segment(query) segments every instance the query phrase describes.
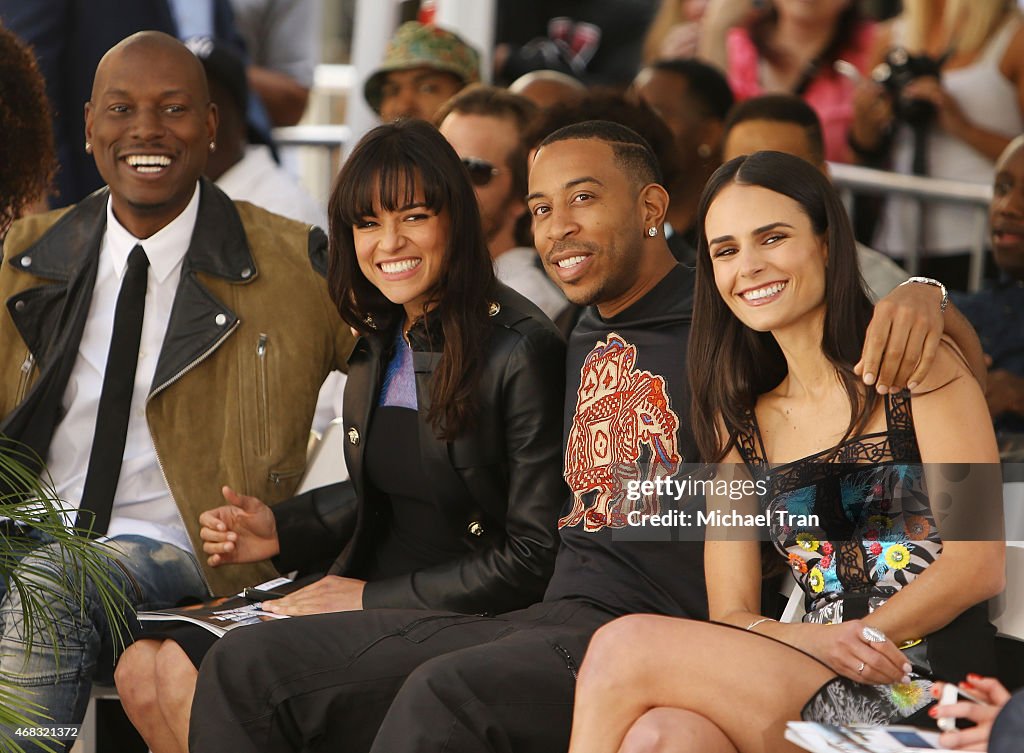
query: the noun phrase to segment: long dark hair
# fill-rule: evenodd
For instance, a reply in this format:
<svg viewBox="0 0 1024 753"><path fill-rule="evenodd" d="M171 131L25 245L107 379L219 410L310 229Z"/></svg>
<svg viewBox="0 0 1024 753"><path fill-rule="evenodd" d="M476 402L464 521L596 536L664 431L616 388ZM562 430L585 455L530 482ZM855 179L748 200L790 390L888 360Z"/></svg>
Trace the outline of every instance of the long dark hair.
<svg viewBox="0 0 1024 753"><path fill-rule="evenodd" d="M850 48L863 21L857 0L852 0L836 19L832 35L824 48L803 73L793 93L801 96L818 73L828 76L838 75L832 69L832 65ZM778 10L773 4L751 22L749 28L750 37L760 57L774 65L780 62L780 54L771 44L771 36L778 22Z"/></svg>
<svg viewBox="0 0 1024 753"><path fill-rule="evenodd" d="M879 400L874 390L866 390L851 368L859 359L872 309L857 262L855 242L847 213L834 187L820 171L802 159L781 152L763 151L735 158L717 169L706 186L699 205L694 315L688 350L688 366L692 397L691 419L701 456L707 462L719 461L729 451L760 395L776 387L787 374L786 361L772 333L755 331L742 323L727 306L716 287L705 226L708 209L723 188L731 184L759 186L788 197L800 205L809 218L814 231L825 238L829 257L825 272L825 316L821 347L845 388L851 407L851 419L846 432L847 437L866 424ZM719 436L715 417L721 417L727 436Z"/></svg>
<svg viewBox="0 0 1024 753"><path fill-rule="evenodd" d="M352 228L365 217L375 214L375 203L382 211L393 211L412 202L418 184L427 207L436 214L447 210L449 226L442 271L431 296L432 308L423 324L432 349L441 344L441 356L431 381L431 404L426 417L440 438L452 440L472 426L477 408L477 388L489 334L488 307L494 296L496 282L482 227L476 199L465 168L453 149L431 124L416 120L407 120L376 127L360 140L335 180L328 206L330 235L328 282L331 296L345 322L359 331L374 336L393 335L404 319L404 307L389 301L361 272L356 256Z"/></svg>

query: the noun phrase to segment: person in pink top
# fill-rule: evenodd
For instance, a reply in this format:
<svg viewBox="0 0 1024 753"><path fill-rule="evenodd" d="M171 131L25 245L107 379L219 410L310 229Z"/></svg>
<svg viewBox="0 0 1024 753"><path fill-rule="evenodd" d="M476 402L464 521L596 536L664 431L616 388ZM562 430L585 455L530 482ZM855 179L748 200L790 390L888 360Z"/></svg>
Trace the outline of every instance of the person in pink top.
<svg viewBox="0 0 1024 753"><path fill-rule="evenodd" d="M768 93L791 93L801 96L816 112L823 124L827 161L851 162L847 134L854 116L853 103L854 82L833 70L836 60L845 61L864 74L875 37L875 24L862 18L854 0L772 0L767 4L750 0L710 0L704 16L700 47L702 56L723 68L738 101Z"/></svg>

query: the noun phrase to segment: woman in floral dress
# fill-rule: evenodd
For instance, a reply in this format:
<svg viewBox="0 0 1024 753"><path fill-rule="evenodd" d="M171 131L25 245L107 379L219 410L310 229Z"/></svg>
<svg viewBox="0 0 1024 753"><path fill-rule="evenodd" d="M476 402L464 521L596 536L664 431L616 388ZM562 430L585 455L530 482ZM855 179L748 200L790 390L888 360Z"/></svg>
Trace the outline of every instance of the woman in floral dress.
<svg viewBox="0 0 1024 753"><path fill-rule="evenodd" d="M996 445L981 388L953 346L942 346L926 377L909 392L882 394L864 387L854 371L872 310L859 273L849 221L835 191L821 174L801 159L775 152L760 152L728 162L711 179L702 198L694 319L689 351L693 426L703 458L717 462L718 478L758 490L740 500L709 494L707 511L767 523L759 527L708 528L705 561L711 623L648 615L625 616L600 630L592 641L578 681L571 753L643 750L719 752L796 750L783 739L786 722L800 718L833 723L928 723L934 701L930 688L936 679L959 681L970 671L991 671L993 630L984 603L1003 588L1005 546L1001 537L1001 482ZM804 591L807 614L800 623L784 624L761 615L762 543L767 540L767 561L789 565Z"/></svg>

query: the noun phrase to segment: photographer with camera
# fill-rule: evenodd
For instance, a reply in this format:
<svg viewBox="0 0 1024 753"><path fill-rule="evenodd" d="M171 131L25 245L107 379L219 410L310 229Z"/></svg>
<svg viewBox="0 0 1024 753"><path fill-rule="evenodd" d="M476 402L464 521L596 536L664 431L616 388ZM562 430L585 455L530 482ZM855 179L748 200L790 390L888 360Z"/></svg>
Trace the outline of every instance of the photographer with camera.
<svg viewBox="0 0 1024 753"><path fill-rule="evenodd" d="M1014 0L904 0L904 13L879 30L871 78L859 86L854 99L855 118L849 134L850 145L859 162L899 172L982 183L991 183L994 161L1014 136L1024 132L1024 25ZM873 245L899 260L906 256L919 223L920 273L937 278L952 288L965 289L976 225L973 208L928 202L920 214L913 199L892 196L886 203Z"/></svg>

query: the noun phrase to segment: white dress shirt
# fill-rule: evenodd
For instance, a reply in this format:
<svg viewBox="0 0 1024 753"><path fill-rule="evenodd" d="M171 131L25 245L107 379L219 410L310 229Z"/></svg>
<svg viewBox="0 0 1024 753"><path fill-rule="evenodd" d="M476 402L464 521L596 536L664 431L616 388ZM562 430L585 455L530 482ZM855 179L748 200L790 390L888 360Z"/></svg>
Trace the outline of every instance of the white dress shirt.
<svg viewBox="0 0 1024 753"><path fill-rule="evenodd" d="M169 0L168 6L175 21L178 39L185 40L195 37L215 37L214 8L214 0Z"/></svg>
<svg viewBox="0 0 1024 753"><path fill-rule="evenodd" d="M78 509L83 493L114 320L115 307L131 250L141 243L150 262L141 339L123 461L107 536L130 534L141 535L194 551L161 469L145 416L145 407L170 315L184 260L199 212L199 184L185 210L164 228L144 241L136 238L116 220L108 199L106 232L101 243L95 287L77 357L62 399L63 416L54 433L46 463L59 497L68 508Z"/></svg>
<svg viewBox="0 0 1024 753"><path fill-rule="evenodd" d="M251 144L246 147L245 157L221 175L215 183L233 200L244 200L280 215L327 229L327 218L325 208L316 202L289 172L275 162L268 146Z"/></svg>

